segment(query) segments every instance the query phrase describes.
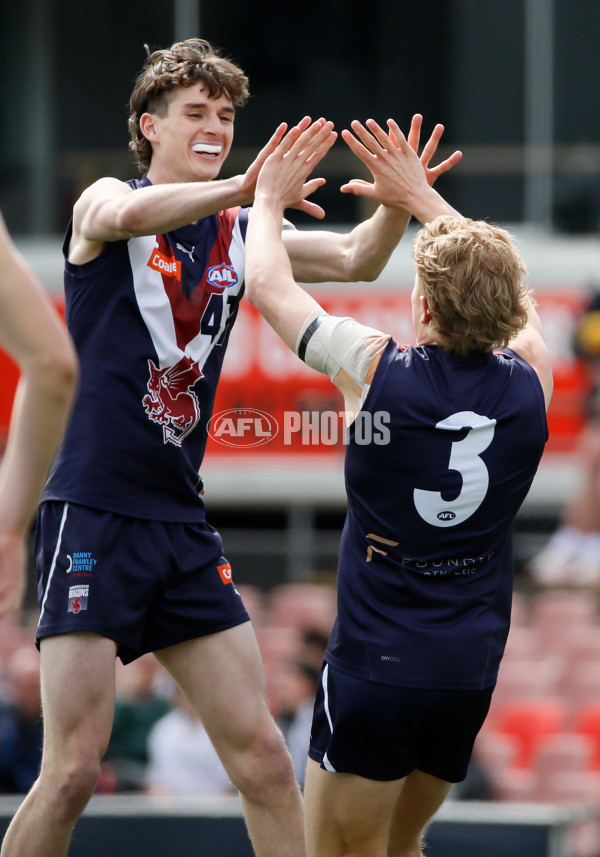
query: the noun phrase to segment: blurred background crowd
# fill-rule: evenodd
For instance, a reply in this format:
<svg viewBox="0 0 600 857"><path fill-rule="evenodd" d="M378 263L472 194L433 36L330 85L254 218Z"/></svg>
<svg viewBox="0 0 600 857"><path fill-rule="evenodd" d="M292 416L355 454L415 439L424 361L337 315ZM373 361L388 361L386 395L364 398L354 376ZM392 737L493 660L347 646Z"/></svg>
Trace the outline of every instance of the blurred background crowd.
<svg viewBox="0 0 600 857"><path fill-rule="evenodd" d="M478 740L467 781L454 787L451 797L458 800L505 800L530 802L600 804L600 622L598 592L588 587L541 587L533 582L515 592L512 628L490 714ZM150 654L124 666L117 661L117 700L115 722L98 792L103 793L145 793L165 795L212 796L235 793L202 726L166 672ZM265 667L268 702L286 738L302 786L315 694L328 634L335 617L335 588L329 583L287 583L266 592L250 584L238 587L251 615ZM0 631L0 793L11 794L26 792L38 773L41 745L39 657L31 641L35 616L31 613L29 622L4 623Z"/></svg>
<svg viewBox="0 0 600 857"><path fill-rule="evenodd" d="M150 653L125 666L117 661L115 722L98 789L102 794L133 793L179 796L212 797L236 793L202 725L167 672ZM282 584L267 594L250 584L239 587L252 619L265 667L269 705L285 737L299 782L303 786L314 699L328 635L335 617L335 590L328 584ZM39 656L31 642L36 618L32 612L29 620L3 624L0 635L0 794L19 794L27 792L37 777L41 756L42 733ZM497 794L485 767L476 760L468 780L456 787L456 798L492 799Z"/></svg>

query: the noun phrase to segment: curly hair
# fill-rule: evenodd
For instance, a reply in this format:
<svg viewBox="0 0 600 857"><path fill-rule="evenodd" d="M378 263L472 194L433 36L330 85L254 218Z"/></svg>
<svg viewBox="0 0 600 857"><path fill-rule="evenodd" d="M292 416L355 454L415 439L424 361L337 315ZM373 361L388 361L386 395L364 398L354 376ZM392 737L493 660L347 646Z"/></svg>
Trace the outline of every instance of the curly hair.
<svg viewBox="0 0 600 857"><path fill-rule="evenodd" d="M129 145L142 172L147 171L151 163L152 149L150 142L143 135L140 128L140 119L143 113L148 112L164 117L167 112L171 95L178 87L187 87L199 82L205 85L211 98L217 98L225 94L235 107L244 106L249 95L247 75L235 64L219 54L208 41L197 38L192 38L173 44L170 48L152 51L145 45L148 56L142 70L138 75L130 100L129 130L131 139Z"/></svg>
<svg viewBox="0 0 600 857"><path fill-rule="evenodd" d="M434 339L442 348L459 356L490 351L495 347L504 347L526 325L528 309L535 303L529 288L523 283L527 270L513 243L512 236L505 230L482 221L445 215L435 219L418 231L412 251L421 292L427 299L431 313L431 332Z"/></svg>

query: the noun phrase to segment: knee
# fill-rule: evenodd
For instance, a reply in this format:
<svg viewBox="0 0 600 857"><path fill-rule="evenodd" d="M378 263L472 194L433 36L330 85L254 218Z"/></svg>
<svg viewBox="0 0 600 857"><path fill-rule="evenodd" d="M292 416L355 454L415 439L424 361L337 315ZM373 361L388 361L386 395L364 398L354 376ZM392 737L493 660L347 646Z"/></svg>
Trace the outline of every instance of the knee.
<svg viewBox="0 0 600 857"><path fill-rule="evenodd" d="M261 728L254 731L243 748L235 752L230 776L237 789L248 799L259 799L264 796L287 792L291 788L298 788L291 759L282 735L275 723L272 721Z"/></svg>
<svg viewBox="0 0 600 857"><path fill-rule="evenodd" d="M56 820L62 822L77 819L93 794L101 774L101 764L98 758L89 757L76 759L61 764L58 769L50 770L45 770L43 764L38 786L50 795L50 800ZM48 789L43 789L46 782Z"/></svg>

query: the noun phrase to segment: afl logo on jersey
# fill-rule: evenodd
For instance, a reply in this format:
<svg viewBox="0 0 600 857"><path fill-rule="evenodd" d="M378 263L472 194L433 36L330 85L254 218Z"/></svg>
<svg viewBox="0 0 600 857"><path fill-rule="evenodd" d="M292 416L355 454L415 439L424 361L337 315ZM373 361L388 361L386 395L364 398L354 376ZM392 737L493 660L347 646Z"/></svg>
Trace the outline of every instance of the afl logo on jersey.
<svg viewBox="0 0 600 857"><path fill-rule="evenodd" d="M225 288L233 286L238 283L238 276L233 266L223 263L210 267L207 272L207 279L210 284L219 288Z"/></svg>
<svg viewBox="0 0 600 857"><path fill-rule="evenodd" d="M455 512L449 511L442 511L437 514L437 519L444 521L449 521L453 520L456 516Z"/></svg>

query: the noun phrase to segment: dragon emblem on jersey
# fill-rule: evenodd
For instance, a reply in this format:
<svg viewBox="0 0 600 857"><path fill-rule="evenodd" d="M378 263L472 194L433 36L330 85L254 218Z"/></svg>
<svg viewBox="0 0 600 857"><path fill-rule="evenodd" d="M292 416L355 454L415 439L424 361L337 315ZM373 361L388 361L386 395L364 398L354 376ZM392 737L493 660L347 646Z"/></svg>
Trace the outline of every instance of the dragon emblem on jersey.
<svg viewBox="0 0 600 857"><path fill-rule="evenodd" d="M144 396L142 403L149 418L163 427L163 441L180 447L183 440L196 426L200 417L200 409L198 399L193 387L202 375L198 362L184 356L176 365L160 370L151 359L148 360L149 376L147 384L148 394Z"/></svg>

